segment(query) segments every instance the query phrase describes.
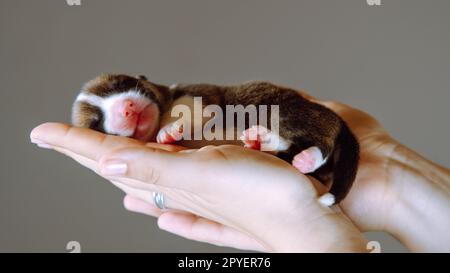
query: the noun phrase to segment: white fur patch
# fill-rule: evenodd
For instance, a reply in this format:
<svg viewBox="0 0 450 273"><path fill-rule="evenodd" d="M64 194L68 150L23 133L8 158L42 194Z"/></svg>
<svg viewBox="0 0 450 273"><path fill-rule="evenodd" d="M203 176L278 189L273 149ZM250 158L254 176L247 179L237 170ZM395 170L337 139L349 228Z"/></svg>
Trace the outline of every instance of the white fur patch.
<svg viewBox="0 0 450 273"><path fill-rule="evenodd" d="M93 94L89 94L82 92L77 96L76 101L89 103L90 104L97 107L102 108L104 98L101 97Z"/></svg>
<svg viewBox="0 0 450 273"><path fill-rule="evenodd" d="M334 195L330 193L327 193L319 197L318 201L323 205L329 207L335 204L335 199Z"/></svg>
<svg viewBox="0 0 450 273"><path fill-rule="evenodd" d="M271 131L269 131L266 135L267 139L261 143L261 151L283 151L287 150L291 146L291 142L288 141L277 134Z"/></svg>

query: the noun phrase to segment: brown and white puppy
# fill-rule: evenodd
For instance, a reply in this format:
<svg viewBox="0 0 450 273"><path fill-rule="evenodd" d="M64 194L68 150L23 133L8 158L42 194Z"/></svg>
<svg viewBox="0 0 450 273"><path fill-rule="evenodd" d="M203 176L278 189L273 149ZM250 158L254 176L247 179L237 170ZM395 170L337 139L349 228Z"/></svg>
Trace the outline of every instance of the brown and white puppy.
<svg viewBox="0 0 450 273"><path fill-rule="evenodd" d="M266 82L253 82L232 86L222 86L207 84L174 85L169 87L150 82L144 76L134 77L123 75L102 75L85 84L75 101L72 112L72 121L75 126L85 127L109 134L131 137L143 141L156 141L160 143L180 143L184 145L195 147L195 140L186 141L186 132L189 128L188 137L195 134L191 121L194 116L184 116L180 119L172 116L172 110L177 106L194 107L194 98L202 97L203 109L210 105L214 105L225 111L228 106L278 106L278 133L272 130L270 123L266 127L246 121L239 138L245 147L261 150L270 150L278 157L290 163L302 173L309 174L323 182L332 181L329 193L322 196L319 201L327 206L340 202L347 194L356 176L359 158L359 145L355 137L342 119L329 109L304 98L296 90L279 86ZM267 120L271 120L272 108L268 108ZM202 124L211 119L202 117ZM215 128L215 130L230 130L230 128ZM221 142L212 142L206 144L221 144ZM265 144L270 149L263 149Z"/></svg>

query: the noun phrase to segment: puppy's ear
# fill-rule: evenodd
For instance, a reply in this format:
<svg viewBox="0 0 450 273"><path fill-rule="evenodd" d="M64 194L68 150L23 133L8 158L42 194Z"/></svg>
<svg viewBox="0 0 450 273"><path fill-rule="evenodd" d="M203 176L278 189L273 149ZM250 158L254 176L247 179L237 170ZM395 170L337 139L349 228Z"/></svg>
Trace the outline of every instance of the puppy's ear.
<svg viewBox="0 0 450 273"><path fill-rule="evenodd" d="M96 130L104 133L103 120L103 114L102 110L98 107L85 102L76 101L73 106L72 111L72 123L74 126L88 128Z"/></svg>
<svg viewBox="0 0 450 273"><path fill-rule="evenodd" d="M140 80L143 80L147 81L147 77L143 75L138 75L136 78Z"/></svg>

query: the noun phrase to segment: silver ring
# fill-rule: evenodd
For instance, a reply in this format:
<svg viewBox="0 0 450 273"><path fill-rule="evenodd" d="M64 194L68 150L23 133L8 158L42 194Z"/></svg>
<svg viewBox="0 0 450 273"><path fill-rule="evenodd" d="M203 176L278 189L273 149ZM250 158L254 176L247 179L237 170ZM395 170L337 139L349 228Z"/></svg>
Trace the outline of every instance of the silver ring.
<svg viewBox="0 0 450 273"><path fill-rule="evenodd" d="M153 193L153 199L154 203L158 208L162 210L166 209L164 201L164 195L162 193L154 192Z"/></svg>

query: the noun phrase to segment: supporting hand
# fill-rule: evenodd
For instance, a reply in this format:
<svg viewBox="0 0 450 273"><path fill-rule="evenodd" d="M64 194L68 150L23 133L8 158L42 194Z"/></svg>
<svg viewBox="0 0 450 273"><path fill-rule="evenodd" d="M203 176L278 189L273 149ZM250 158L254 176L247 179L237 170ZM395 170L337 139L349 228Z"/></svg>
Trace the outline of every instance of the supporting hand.
<svg viewBox="0 0 450 273"><path fill-rule="evenodd" d="M128 208L158 216L160 226L177 234L190 238L217 244L241 248L268 251L364 251L366 242L359 230L341 213L321 205L317 200L319 193L323 189L318 182L300 174L289 164L271 155L235 146L210 146L197 150L184 150L180 147L155 144L146 144L126 138L106 135L91 130L71 127L63 124L48 123L35 128L31 135L33 142L44 143L50 147L71 157L114 183L128 194L125 203ZM170 209L161 213L151 205L153 191L162 192L166 198L166 204Z"/></svg>

